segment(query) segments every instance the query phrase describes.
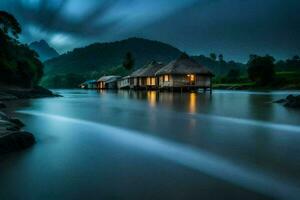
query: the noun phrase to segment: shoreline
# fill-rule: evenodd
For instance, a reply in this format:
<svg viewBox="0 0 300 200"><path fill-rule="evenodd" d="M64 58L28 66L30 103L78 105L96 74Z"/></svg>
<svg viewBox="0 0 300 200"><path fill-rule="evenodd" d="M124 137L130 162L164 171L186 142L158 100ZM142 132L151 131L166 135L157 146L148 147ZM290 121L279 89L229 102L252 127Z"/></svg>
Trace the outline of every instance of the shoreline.
<svg viewBox="0 0 300 200"><path fill-rule="evenodd" d="M218 86L213 86L213 90L235 90L239 91L240 90L257 91L291 91L295 90L296 91L300 91L300 88L298 87L257 87L253 86L237 85L216 85Z"/></svg>
<svg viewBox="0 0 300 200"><path fill-rule="evenodd" d="M40 98L47 97L61 97L61 95L56 94L49 90L45 88L39 86L35 86L37 87L26 89L28 88L9 87L1 87L0 85L0 101L6 101L22 99Z"/></svg>
<svg viewBox="0 0 300 200"><path fill-rule="evenodd" d="M16 118L12 118L3 112L3 109L7 108L5 102L10 101L24 99L40 98L49 97L61 97L60 95L56 94L49 90L39 86L29 89L20 88L12 87L0 87L0 156L8 153L22 150L30 147L34 145L36 141L34 135L31 133L24 131L25 124L20 120Z"/></svg>

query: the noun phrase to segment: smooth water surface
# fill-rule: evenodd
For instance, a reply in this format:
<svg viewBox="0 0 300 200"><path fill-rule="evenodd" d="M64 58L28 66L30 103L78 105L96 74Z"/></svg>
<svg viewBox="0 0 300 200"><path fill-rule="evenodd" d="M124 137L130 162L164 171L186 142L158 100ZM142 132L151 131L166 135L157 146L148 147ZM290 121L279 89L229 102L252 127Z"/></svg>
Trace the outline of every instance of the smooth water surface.
<svg viewBox="0 0 300 200"><path fill-rule="evenodd" d="M11 109L6 111L23 120L27 125L26 130L33 132L37 138L37 143L34 147L23 152L13 153L0 158L0 199L135 199L300 199L300 111L286 108L270 102L284 97L291 93L298 94L300 92L254 92L214 91L213 95L197 93L169 93L121 91L57 90L65 97L28 100L8 103Z"/></svg>

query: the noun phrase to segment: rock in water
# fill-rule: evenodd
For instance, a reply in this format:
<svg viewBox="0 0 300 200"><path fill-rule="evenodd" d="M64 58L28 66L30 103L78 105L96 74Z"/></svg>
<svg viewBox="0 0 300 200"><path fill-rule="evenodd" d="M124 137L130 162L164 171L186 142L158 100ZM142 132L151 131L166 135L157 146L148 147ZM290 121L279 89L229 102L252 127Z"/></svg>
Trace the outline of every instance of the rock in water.
<svg viewBox="0 0 300 200"><path fill-rule="evenodd" d="M289 95L287 98L287 101L284 105L284 106L292 108L300 108L300 95L298 96Z"/></svg>
<svg viewBox="0 0 300 200"><path fill-rule="evenodd" d="M274 101L274 103L280 103L284 104L285 107L294 108L300 108L300 94L299 96L289 95L285 98L287 99L281 99L277 101Z"/></svg>
<svg viewBox="0 0 300 200"><path fill-rule="evenodd" d="M22 132L15 132L7 135L0 138L0 154L21 150L27 148L31 146L35 143L35 139L32 133L26 132L20 131Z"/></svg>
<svg viewBox="0 0 300 200"><path fill-rule="evenodd" d="M273 102L276 103L284 103L288 101L285 99L281 99Z"/></svg>

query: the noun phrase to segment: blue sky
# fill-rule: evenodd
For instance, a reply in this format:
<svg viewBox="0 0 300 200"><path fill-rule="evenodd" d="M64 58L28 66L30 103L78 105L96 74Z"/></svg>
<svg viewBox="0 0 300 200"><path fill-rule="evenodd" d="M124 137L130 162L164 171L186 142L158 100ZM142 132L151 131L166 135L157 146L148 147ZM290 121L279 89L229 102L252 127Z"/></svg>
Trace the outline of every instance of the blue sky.
<svg viewBox="0 0 300 200"><path fill-rule="evenodd" d="M0 0L0 9L13 13L22 24L23 30L21 41L27 43L37 40L44 39L61 53L71 50L75 47L84 46L93 42L103 42L119 40L134 36L157 40L169 43L193 55L204 54L209 54L210 52L223 53L226 59L237 59L243 61L247 60L249 54L255 53L260 54L271 54L278 58L286 58L300 53L300 18L298 12L300 8L300 1L294 0L194 0L93 0Z"/></svg>

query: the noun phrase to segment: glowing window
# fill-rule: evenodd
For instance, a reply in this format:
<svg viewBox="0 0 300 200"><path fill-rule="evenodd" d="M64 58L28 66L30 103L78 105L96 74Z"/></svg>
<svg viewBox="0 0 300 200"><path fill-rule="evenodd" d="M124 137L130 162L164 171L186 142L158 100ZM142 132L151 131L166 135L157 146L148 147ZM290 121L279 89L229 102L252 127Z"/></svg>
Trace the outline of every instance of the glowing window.
<svg viewBox="0 0 300 200"><path fill-rule="evenodd" d="M195 81L195 75L191 75L190 78L191 81Z"/></svg>
<svg viewBox="0 0 300 200"><path fill-rule="evenodd" d="M167 82L169 81L169 75L164 75L164 81Z"/></svg>
<svg viewBox="0 0 300 200"><path fill-rule="evenodd" d="M147 82L146 83L147 85L151 85L151 78L147 78L146 80Z"/></svg>
<svg viewBox="0 0 300 200"><path fill-rule="evenodd" d="M151 78L151 85L154 86L156 85L156 79L155 78Z"/></svg>
<svg viewBox="0 0 300 200"><path fill-rule="evenodd" d="M195 80L195 75L193 74L188 74L187 77L189 81L194 82Z"/></svg>

